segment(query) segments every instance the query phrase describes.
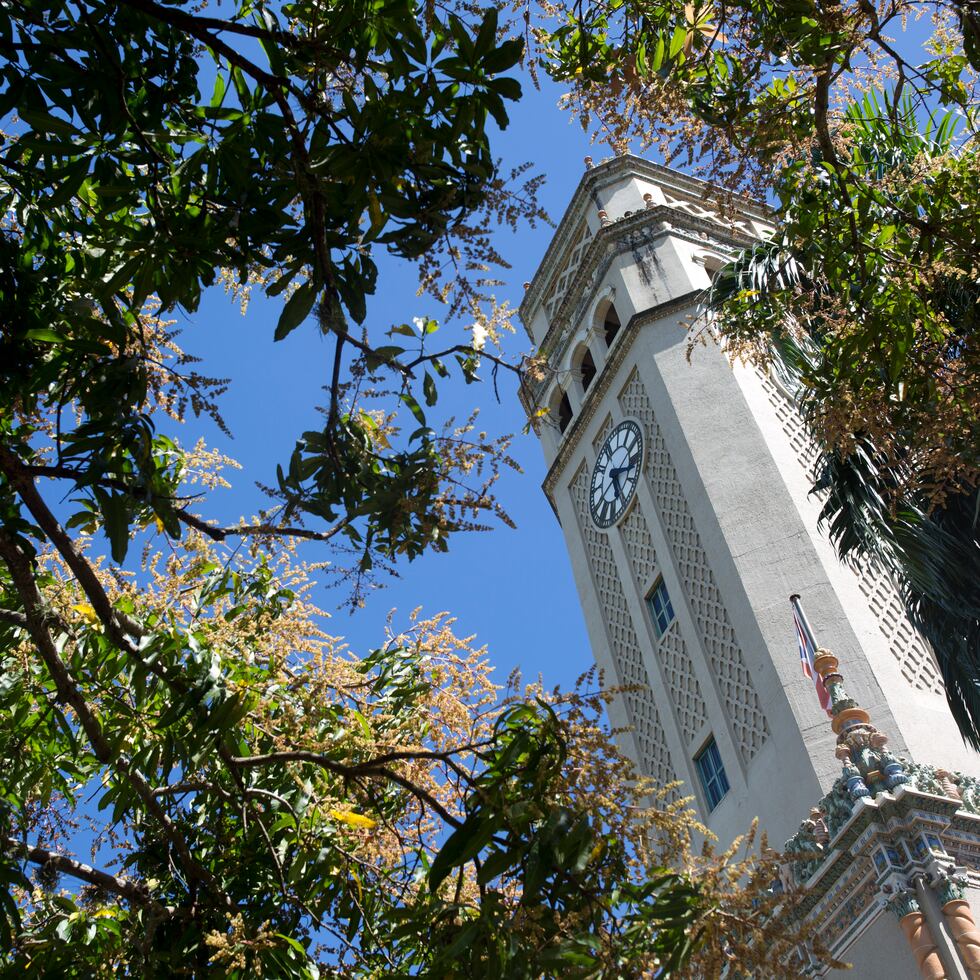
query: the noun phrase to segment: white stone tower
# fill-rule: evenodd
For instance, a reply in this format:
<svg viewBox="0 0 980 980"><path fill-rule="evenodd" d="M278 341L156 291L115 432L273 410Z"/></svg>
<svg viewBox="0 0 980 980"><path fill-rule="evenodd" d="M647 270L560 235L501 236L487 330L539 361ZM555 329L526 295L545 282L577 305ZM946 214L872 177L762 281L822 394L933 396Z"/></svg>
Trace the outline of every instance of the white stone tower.
<svg viewBox="0 0 980 980"><path fill-rule="evenodd" d="M746 201L726 217L710 202L707 184L637 158L624 155L587 170L527 291L520 312L531 338L552 369L528 397L528 409L551 409L540 435L548 469L544 487L563 529L594 652L608 685L638 685L620 696L610 712L640 770L664 783L680 779L708 825L724 842L745 831L756 815L774 842L788 838L841 773L832 732L811 683L801 671L788 596L801 592L818 641L845 664L849 694L866 708L896 755L980 776L979 757L965 748L950 717L935 659L906 619L900 598L889 580L869 567L856 572L841 564L816 522L820 503L808 495L811 449L794 406L774 381L745 366L733 365L713 342L688 354L689 326L713 272L737 250L768 232L766 209Z"/></svg>

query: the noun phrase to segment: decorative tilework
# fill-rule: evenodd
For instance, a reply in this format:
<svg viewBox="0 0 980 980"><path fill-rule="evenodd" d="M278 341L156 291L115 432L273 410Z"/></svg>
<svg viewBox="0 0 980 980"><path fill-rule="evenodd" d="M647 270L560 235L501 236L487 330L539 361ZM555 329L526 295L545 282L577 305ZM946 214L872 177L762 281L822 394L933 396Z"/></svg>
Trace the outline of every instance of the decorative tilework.
<svg viewBox="0 0 980 980"><path fill-rule="evenodd" d="M831 948L857 921L876 914L878 907L877 897L878 887L874 876L869 876L864 883L842 902L839 910L821 934L821 939Z"/></svg>

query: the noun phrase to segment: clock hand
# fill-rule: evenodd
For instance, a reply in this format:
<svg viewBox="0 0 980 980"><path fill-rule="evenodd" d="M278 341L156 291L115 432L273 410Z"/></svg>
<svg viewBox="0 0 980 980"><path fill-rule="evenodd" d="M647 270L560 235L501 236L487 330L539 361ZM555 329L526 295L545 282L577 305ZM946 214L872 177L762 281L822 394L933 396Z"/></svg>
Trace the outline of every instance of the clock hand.
<svg viewBox="0 0 980 980"><path fill-rule="evenodd" d="M633 459L626 465L612 468L609 472L610 477L613 483L617 498L623 494L618 479L621 474L629 472L636 464L637 460Z"/></svg>

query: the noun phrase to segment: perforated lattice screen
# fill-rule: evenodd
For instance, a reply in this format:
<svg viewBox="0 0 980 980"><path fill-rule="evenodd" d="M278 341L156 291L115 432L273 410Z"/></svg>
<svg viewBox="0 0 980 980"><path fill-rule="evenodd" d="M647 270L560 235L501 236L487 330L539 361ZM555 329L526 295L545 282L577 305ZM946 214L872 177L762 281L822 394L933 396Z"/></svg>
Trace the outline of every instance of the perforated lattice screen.
<svg viewBox="0 0 980 980"><path fill-rule="evenodd" d="M751 677L704 551L659 425L639 375L634 371L620 396L620 405L625 414L634 416L644 424L647 440L646 474L690 609L723 703L735 742L744 761L750 761L769 737L769 728Z"/></svg>
<svg viewBox="0 0 980 980"><path fill-rule="evenodd" d="M656 644L656 652L665 686L673 706L678 726L682 733L686 744L693 742L706 723L707 711L691 659L676 619ZM645 518L638 501L619 527L640 593L645 595L654 582L658 569L656 552Z"/></svg>
<svg viewBox="0 0 980 980"><path fill-rule="evenodd" d="M574 242L561 268L554 277L544 304L549 321L553 320L555 312L560 305L580 265L585 252L591 242L592 238L587 225L583 223L573 239Z"/></svg>
<svg viewBox="0 0 980 980"><path fill-rule="evenodd" d="M904 677L914 688L940 694L944 693L942 678L930 648L908 619L900 593L886 572L869 560L865 559L852 564L861 591L875 617L880 630ZM812 480L818 451L794 402L768 376L761 376L762 384L780 427L788 438L800 464Z"/></svg>
<svg viewBox="0 0 980 980"><path fill-rule="evenodd" d="M607 532L596 528L589 515L588 491L590 474L587 466L583 464L571 485L571 494L599 601L602 609L612 654L619 674L615 681L622 685L636 685L637 689L624 691L622 696L629 722L633 727L640 756L640 769L662 786L677 780L657 707L653 698L649 676L643 661L634 624L629 611Z"/></svg>

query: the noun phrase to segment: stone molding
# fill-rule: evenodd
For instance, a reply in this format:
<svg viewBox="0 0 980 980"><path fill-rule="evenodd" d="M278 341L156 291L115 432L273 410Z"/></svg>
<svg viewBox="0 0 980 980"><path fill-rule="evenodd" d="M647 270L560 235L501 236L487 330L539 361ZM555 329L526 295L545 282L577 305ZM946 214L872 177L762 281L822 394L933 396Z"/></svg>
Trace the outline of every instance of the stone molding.
<svg viewBox="0 0 980 980"><path fill-rule="evenodd" d="M620 329L619 334L601 371L586 393L579 411L563 434L558 451L542 484L542 488L554 508L554 491L559 479L570 459L575 453L582 437L596 413L633 343L638 332L642 327L688 308L702 295L702 290L692 290L686 294L636 314ZM533 413L533 407L526 404L525 408Z"/></svg>
<svg viewBox="0 0 980 980"><path fill-rule="evenodd" d="M601 277L597 272L604 271L617 255L627 252L636 244L629 236L646 231L645 245L673 236L697 245L706 246L726 252L738 251L755 243L759 239L733 229L727 232L715 222L692 215L670 205L661 204L636 211L599 229L595 234L551 321L539 348L539 354L560 359L568 345L571 336L579 327L571 308L585 298ZM523 322L530 325L532 308L526 297L519 310ZM547 383L538 386L537 398Z"/></svg>
<svg viewBox="0 0 980 980"><path fill-rule="evenodd" d="M636 156L626 154L602 162L584 173L542 259L519 307L520 318L527 324L543 298L543 291L551 281L566 252L569 241L585 217L587 206L594 203L595 192L630 174L646 179L667 190L697 202L717 200L718 188L707 181L687 175ZM727 194L733 205L752 219L771 223L773 213L768 207L747 197ZM717 225L705 221L709 228L717 230ZM671 214L683 214L675 209L667 208Z"/></svg>

